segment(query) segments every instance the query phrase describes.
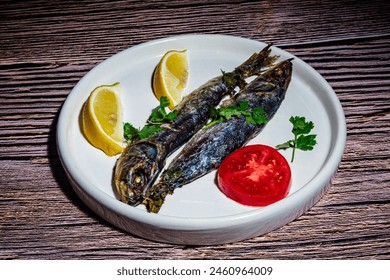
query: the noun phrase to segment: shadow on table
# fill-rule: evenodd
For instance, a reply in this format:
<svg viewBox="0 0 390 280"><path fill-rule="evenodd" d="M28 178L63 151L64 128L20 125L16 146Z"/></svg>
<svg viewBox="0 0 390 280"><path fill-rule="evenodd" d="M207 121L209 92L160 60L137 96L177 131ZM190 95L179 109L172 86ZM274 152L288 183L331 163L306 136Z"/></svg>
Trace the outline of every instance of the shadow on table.
<svg viewBox="0 0 390 280"><path fill-rule="evenodd" d="M67 177L65 170L62 165L59 156L57 149L56 138L56 128L60 111L60 109L56 114L52 123L50 127L49 135L48 148L48 154L50 166L53 176L57 184L58 184L65 195L71 202L74 205L90 217L109 227L115 228L120 231L124 233L129 234L128 233L112 225L108 222L96 214L78 197L71 184Z"/></svg>

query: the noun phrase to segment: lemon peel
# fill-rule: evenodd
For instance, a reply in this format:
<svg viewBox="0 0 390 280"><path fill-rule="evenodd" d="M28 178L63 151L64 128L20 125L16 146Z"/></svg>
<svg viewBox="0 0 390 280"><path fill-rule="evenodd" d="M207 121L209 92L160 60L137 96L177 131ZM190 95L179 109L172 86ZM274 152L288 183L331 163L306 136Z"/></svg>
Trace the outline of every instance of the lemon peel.
<svg viewBox="0 0 390 280"><path fill-rule="evenodd" d="M187 50L186 49L179 51L175 50L171 50L165 53L159 62L157 66L153 75L153 90L155 95L159 100L162 96L166 96L170 102L169 109L173 110L176 105L179 104L183 97L183 93L188 81L188 65Z"/></svg>
<svg viewBox="0 0 390 280"><path fill-rule="evenodd" d="M91 144L95 147L102 150L107 156L113 156L122 152L123 148L123 135L122 112L119 92L120 92L120 83L116 83L111 85L102 85L95 88L90 94L87 100L84 104L81 113L81 129L83 134L89 142Z"/></svg>

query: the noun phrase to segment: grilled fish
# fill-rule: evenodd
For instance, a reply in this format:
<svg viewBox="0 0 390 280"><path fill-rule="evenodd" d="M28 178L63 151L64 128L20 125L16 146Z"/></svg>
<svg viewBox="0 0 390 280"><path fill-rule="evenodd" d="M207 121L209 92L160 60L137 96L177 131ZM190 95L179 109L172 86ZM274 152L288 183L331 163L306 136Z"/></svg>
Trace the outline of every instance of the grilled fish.
<svg viewBox="0 0 390 280"><path fill-rule="evenodd" d="M239 116L203 129L197 132L184 147L182 151L176 156L168 167L161 175L159 182L151 187L146 193L144 202L149 212L158 212L168 194L172 194L175 189L191 182L217 168L225 157L238 148L243 146L251 139L260 133L266 124L256 125L247 123L244 116ZM291 78L292 70L292 64L290 60L285 60L256 78L228 102L221 106L238 106L240 101L246 101L249 105L249 109L253 110L257 107L262 107L265 112L265 117L269 120L273 117L284 99Z"/></svg>
<svg viewBox="0 0 390 280"><path fill-rule="evenodd" d="M237 86L242 87L246 85L245 78L259 74L267 67L271 66L276 60L278 56L271 56L271 43L258 53L254 53L249 59L232 71L212 79L185 97L175 109L177 117L172 123L165 127L158 133L146 139L137 141L127 146L117 161L114 170L114 179L113 179L117 194L122 202L135 206L142 202L145 194L165 165L165 159L184 143L206 124L209 118L211 109L219 104L222 98L227 95L232 94Z"/></svg>

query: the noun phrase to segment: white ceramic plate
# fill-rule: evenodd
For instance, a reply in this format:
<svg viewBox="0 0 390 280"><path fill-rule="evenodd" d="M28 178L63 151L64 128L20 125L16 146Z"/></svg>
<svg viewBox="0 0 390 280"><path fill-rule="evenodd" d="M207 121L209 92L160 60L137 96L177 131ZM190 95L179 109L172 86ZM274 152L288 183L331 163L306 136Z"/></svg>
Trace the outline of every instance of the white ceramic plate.
<svg viewBox="0 0 390 280"><path fill-rule="evenodd" d="M94 211L109 222L137 236L162 242L185 244L215 244L239 241L275 230L300 216L318 201L324 192L336 170L343 154L346 138L346 127L344 114L337 96L325 80L313 69L297 57L293 61L293 76L285 100L276 114L259 136L249 143L261 143L273 146L292 138L290 116L304 116L315 123L313 133L317 134L318 143L312 152L297 151L296 158L291 166L293 179L290 194L284 199L269 206L260 208L243 206L222 195L215 183L215 171L184 187L175 191L174 195L168 197L159 214L148 213L143 206L132 207L117 200L112 183L112 172L117 157L108 157L101 151L91 146L81 134L79 126L79 115L82 105L96 86L120 82L122 89L121 96L123 108L124 120L138 127L143 126L152 109L159 104L152 92L151 81L153 70L164 53L172 49L188 49L190 75L187 92L191 91L214 76L220 75L221 69L227 71L232 70L254 53L265 47L265 43L237 37L217 35L186 35L148 42L125 50L109 58L98 65L82 78L70 93L61 110L57 130L57 143L59 155L73 187L82 200ZM273 46L273 53L281 56L280 60L295 56ZM289 161L291 157L291 151L281 151Z"/></svg>

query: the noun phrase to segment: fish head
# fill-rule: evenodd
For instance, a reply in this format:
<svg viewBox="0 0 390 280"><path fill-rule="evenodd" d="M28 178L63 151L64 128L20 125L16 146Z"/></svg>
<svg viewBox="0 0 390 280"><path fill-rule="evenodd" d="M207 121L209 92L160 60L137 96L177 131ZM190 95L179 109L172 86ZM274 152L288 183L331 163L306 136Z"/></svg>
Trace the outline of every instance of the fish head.
<svg viewBox="0 0 390 280"><path fill-rule="evenodd" d="M117 194L122 202L134 206L140 204L143 200L144 195L147 189L150 187L160 170L157 159L157 147L154 145L146 143L137 143L128 147L127 147L123 154L119 158L115 167L114 182L116 188Z"/></svg>

